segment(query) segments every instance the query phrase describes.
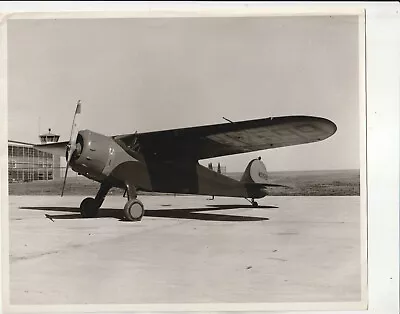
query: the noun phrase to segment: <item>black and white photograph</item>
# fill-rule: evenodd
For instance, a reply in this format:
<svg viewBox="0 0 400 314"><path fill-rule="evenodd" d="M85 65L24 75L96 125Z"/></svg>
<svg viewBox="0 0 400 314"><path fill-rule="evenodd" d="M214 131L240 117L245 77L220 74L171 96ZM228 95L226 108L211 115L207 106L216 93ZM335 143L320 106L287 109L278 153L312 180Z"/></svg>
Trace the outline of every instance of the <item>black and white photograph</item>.
<svg viewBox="0 0 400 314"><path fill-rule="evenodd" d="M367 308L367 207L366 184L365 18L362 9L342 13L210 15L89 16L14 16L7 20L8 213L7 296L10 306L145 305L236 305L262 304L291 309L326 308L326 304L336 304L338 309L363 310Z"/></svg>

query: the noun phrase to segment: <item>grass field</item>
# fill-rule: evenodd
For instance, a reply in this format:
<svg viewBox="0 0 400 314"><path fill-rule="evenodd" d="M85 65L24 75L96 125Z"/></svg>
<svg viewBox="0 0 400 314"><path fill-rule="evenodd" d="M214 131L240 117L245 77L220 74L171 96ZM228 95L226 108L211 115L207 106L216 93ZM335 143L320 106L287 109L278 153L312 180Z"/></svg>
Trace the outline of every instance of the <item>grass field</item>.
<svg viewBox="0 0 400 314"><path fill-rule="evenodd" d="M359 170L335 170L333 171L316 171L294 172L290 171L286 172L269 172L269 179L270 183L286 185L291 188L279 188L281 187L268 188L268 194L274 196L347 196L360 195L360 175ZM50 181L41 181L18 183L9 183L9 195L59 195L62 187L62 179ZM99 184L83 177L73 177L67 179L67 183L65 189L64 195L81 195L94 196L99 188ZM112 189L109 193L112 195L119 195L124 192L119 189ZM236 179L240 179L242 173L231 173L226 174ZM150 193L138 193L141 194L152 194Z"/></svg>

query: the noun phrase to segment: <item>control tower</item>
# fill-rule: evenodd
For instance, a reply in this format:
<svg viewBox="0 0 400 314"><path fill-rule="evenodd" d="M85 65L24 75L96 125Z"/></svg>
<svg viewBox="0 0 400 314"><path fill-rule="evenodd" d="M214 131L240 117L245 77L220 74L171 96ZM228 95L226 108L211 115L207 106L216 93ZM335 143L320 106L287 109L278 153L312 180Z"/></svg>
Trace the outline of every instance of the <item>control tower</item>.
<svg viewBox="0 0 400 314"><path fill-rule="evenodd" d="M60 136L55 134L51 133L51 128L49 128L48 131L48 133L39 135L40 140L42 144L45 144L58 142Z"/></svg>
<svg viewBox="0 0 400 314"><path fill-rule="evenodd" d="M60 178L60 156L58 156L48 153L43 153L45 158L47 162L45 167L48 174L50 171L52 175L47 177L53 177L51 178L56 179ZM58 142L60 135L55 134L51 132L51 128L48 128L48 133L42 134L39 135L40 140L41 144L45 144L54 143Z"/></svg>

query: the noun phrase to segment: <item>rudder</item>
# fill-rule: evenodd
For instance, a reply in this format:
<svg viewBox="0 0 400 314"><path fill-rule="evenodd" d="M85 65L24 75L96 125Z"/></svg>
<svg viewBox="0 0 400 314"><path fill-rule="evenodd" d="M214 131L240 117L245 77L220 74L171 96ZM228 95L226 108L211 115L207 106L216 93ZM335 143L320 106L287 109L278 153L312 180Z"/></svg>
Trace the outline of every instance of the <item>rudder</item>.
<svg viewBox="0 0 400 314"><path fill-rule="evenodd" d="M241 182L246 183L268 184L267 183L268 175L267 170L265 164L261 161L261 157L259 157L259 158L251 160L247 166L242 176L241 181Z"/></svg>

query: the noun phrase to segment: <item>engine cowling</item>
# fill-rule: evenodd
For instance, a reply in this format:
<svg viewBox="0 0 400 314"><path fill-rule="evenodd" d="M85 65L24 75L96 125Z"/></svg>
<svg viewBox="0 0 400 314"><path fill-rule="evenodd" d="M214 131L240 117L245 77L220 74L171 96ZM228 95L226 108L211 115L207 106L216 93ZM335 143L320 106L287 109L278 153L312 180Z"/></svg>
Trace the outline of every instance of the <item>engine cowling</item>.
<svg viewBox="0 0 400 314"><path fill-rule="evenodd" d="M83 130L78 133L76 144L76 148L71 159L71 166L76 172L85 174L88 172L93 176L101 175L104 169L109 161L114 149L113 147L115 144L112 139L104 135L88 130ZM69 152L67 149L67 158Z"/></svg>

